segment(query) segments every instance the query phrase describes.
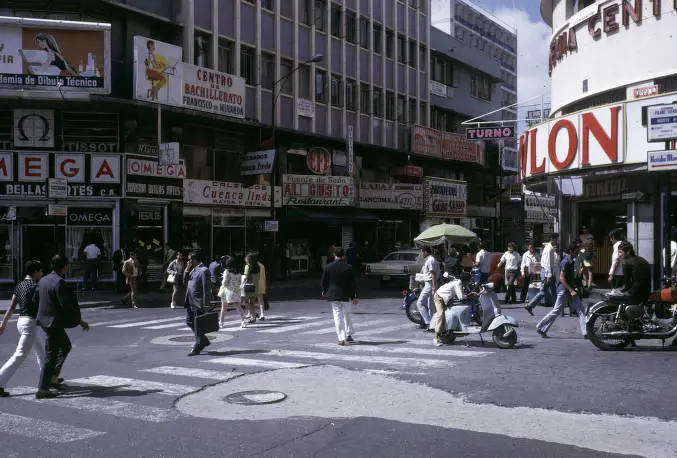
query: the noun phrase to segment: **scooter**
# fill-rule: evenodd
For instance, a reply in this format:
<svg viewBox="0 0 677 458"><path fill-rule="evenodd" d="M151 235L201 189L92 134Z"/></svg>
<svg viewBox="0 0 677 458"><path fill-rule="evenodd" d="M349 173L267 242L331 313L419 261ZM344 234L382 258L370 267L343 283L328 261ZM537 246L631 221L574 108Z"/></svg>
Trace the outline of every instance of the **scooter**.
<svg viewBox="0 0 677 458"><path fill-rule="evenodd" d="M475 286L471 285L471 289L478 293L459 301L450 301L446 304L444 329L440 337L444 343L452 344L457 337L466 337L471 334L479 334L483 345L482 333L491 332L493 341L498 348L507 349L512 348L517 342L517 333L515 328L519 326L517 320L513 317L502 314L497 295L491 282L483 285ZM435 329L436 317L434 316L428 328Z"/></svg>
<svg viewBox="0 0 677 458"><path fill-rule="evenodd" d="M417 306L417 303L420 292L420 288L416 287L415 288L402 290L403 300L401 307L405 312L406 315L409 320L418 325L420 325L421 321L421 316Z"/></svg>

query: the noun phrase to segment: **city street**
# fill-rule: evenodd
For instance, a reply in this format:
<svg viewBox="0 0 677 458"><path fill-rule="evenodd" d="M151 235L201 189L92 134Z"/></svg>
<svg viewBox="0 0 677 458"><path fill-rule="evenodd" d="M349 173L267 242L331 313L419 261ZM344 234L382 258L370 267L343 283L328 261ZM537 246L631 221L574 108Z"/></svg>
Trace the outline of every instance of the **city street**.
<svg viewBox="0 0 677 458"><path fill-rule="evenodd" d="M192 336L183 323L184 310L162 307L135 309L108 307L83 309L84 318L92 325L88 334L78 328L69 331L74 347L63 373L69 390L56 400L34 400L37 366L31 356L6 388L13 396L0 400L0 430L2 457L86 457L173 456L358 457L362 456L425 457L460 456L577 457L637 456L658 457L677 456L676 415L668 386L677 375L674 351L642 346L632 352L602 353L577 334L575 319L562 316L551 330L549 340L538 337L533 326L547 310L539 307L534 318L518 307L504 310L520 320L518 347L511 350L498 350L486 335L486 346L476 336L439 348L432 346L432 335L416 329L399 308L399 297L366 299L355 308L356 345L337 347L329 305L319 300L274 300L266 320L241 330L235 311L230 311L227 328L210 336L212 343L201 356L187 358ZM0 356L5 360L13 351L17 336L14 320L0 339Z"/></svg>

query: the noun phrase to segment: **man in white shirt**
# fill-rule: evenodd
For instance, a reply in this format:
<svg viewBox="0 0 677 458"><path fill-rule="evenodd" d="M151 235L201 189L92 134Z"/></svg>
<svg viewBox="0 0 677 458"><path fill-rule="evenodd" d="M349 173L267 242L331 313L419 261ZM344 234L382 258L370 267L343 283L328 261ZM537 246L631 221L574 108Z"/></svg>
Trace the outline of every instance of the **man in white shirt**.
<svg viewBox="0 0 677 458"><path fill-rule="evenodd" d="M437 262L433 256L431 248L424 245L421 249L421 253L424 258L424 264L421 271L424 278L424 285L421 290L417 304L417 307L421 315L422 320L421 325L422 329L428 330L432 316L432 311L434 308L433 297L437 289L437 279L439 272L439 267Z"/></svg>
<svg viewBox="0 0 677 458"><path fill-rule="evenodd" d="M514 243L510 242L507 247L508 249L502 256L497 267L498 268L505 266L505 277L506 293L504 301L505 304L517 303L516 292L516 283L519 275L519 271L521 263L521 256L516 252Z"/></svg>
<svg viewBox="0 0 677 458"><path fill-rule="evenodd" d="M83 278L83 286L85 290L90 289L91 291L95 290L98 279L98 274L99 260L101 253L100 248L92 242L87 245L83 250L85 261L85 268Z"/></svg>
<svg viewBox="0 0 677 458"><path fill-rule="evenodd" d="M556 291L559 275L558 258L557 252L558 244L558 234L551 234L549 241L544 247L541 258L541 289L537 295L531 300L525 308L529 314L534 315L532 310L543 298L546 306L552 306L556 297Z"/></svg>
<svg viewBox="0 0 677 458"><path fill-rule="evenodd" d="M485 250L485 243L480 243L480 249L476 255L475 262L475 266L479 268L480 274L480 283L483 284L488 281L489 274L491 266L491 254Z"/></svg>
<svg viewBox="0 0 677 458"><path fill-rule="evenodd" d="M452 300L463 300L466 296L464 292L464 288L468 283L471 275L465 272L461 274L461 278L453 280L441 286L436 292L434 296L434 302L436 311L435 336L433 342L437 347L442 345L441 335L446 321L444 314L446 304Z"/></svg>
<svg viewBox="0 0 677 458"><path fill-rule="evenodd" d="M670 244L671 248L670 263L668 264L666 257L665 249L663 249L663 258L664 266L669 265L671 274L673 276L677 276L677 232L673 232L671 236L671 240Z"/></svg>
<svg viewBox="0 0 677 458"><path fill-rule="evenodd" d="M622 264L622 260L619 256L619 248L623 240L622 234L620 228L609 232L609 238L612 245L611 267L610 268L608 281L611 287L614 289L622 287L624 283Z"/></svg>
<svg viewBox="0 0 677 458"><path fill-rule="evenodd" d="M521 268L523 278L522 282L522 286L520 294L520 302L526 303L528 294L529 287L532 278L532 274L536 274L536 269L539 263L535 250L535 246L533 242L528 244L528 250L522 255Z"/></svg>

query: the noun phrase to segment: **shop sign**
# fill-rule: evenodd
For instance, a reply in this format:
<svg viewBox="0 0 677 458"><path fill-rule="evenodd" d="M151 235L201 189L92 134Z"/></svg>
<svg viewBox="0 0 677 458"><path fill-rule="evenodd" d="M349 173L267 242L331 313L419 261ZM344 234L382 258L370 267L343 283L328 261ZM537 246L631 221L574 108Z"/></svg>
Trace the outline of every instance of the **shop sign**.
<svg viewBox="0 0 677 458"><path fill-rule="evenodd" d="M651 151L647 153L647 171L662 171L677 170L677 150L664 150L662 151Z"/></svg>
<svg viewBox="0 0 677 458"><path fill-rule="evenodd" d="M140 208L135 211L135 218L137 222L142 224L155 223L162 223L163 217L163 211L161 207L154 208L148 207L150 208Z"/></svg>
<svg viewBox="0 0 677 458"><path fill-rule="evenodd" d="M121 198L121 176L120 155L114 155L64 153L19 152L0 152L0 196L13 197L48 197L48 179L66 180L67 184L67 198Z"/></svg>
<svg viewBox="0 0 677 458"><path fill-rule="evenodd" d="M297 101L297 115L303 117L314 118L315 114L315 103L310 100L299 98Z"/></svg>
<svg viewBox="0 0 677 458"><path fill-rule="evenodd" d="M20 148L53 148L55 127L54 122L54 110L13 109L13 146Z"/></svg>
<svg viewBox="0 0 677 458"><path fill-rule="evenodd" d="M183 182L186 175L185 165L181 162L177 165L171 165L161 166L158 161L150 158L126 155L126 181L125 196L139 198L158 198L179 201L183 201Z"/></svg>
<svg viewBox="0 0 677 458"><path fill-rule="evenodd" d="M430 93L437 96L445 98L447 97L447 87L446 85L436 81L432 80L430 82Z"/></svg>
<svg viewBox="0 0 677 458"><path fill-rule="evenodd" d="M677 139L677 104L672 104L668 105L647 106L647 137L649 142L666 141Z"/></svg>
<svg viewBox="0 0 677 458"><path fill-rule="evenodd" d="M73 141L71 142L63 142L63 150L70 152L79 152L102 153L113 153L118 151L118 146L117 142L83 142Z"/></svg>
<svg viewBox="0 0 677 458"><path fill-rule="evenodd" d="M512 138L515 136L514 128L506 126L507 127L482 127L466 128L466 138L470 140L501 139Z"/></svg>
<svg viewBox="0 0 677 458"><path fill-rule="evenodd" d="M377 209L408 210L422 210L423 206L423 185L417 184L391 183L378 183L360 182L359 203L360 208Z"/></svg>
<svg viewBox="0 0 677 458"><path fill-rule="evenodd" d="M61 99L64 92L108 94L110 90L110 24L98 23L84 23L72 21L56 21L28 18L0 17L0 93L21 91L21 98L31 98L31 91L40 91L42 98L46 91L53 93L53 97Z"/></svg>
<svg viewBox="0 0 677 458"><path fill-rule="evenodd" d="M328 172L332 164L330 152L327 149L319 147L312 147L308 152L306 159L306 163L309 170L318 175L323 175Z"/></svg>
<svg viewBox="0 0 677 458"><path fill-rule="evenodd" d="M48 204L48 208L47 213L48 216L61 217L65 217L67 214L67 205Z"/></svg>
<svg viewBox="0 0 677 458"><path fill-rule="evenodd" d="M66 179L58 178L50 178L47 180L48 188L48 192L47 194L48 198L59 199L68 198L68 182Z"/></svg>
<svg viewBox="0 0 677 458"><path fill-rule="evenodd" d="M485 147L484 142L471 141L467 139L465 135L449 132L443 132L424 126L417 125L412 128L412 137L413 153L418 155L432 157L445 160L475 163L485 165Z"/></svg>
<svg viewBox="0 0 677 458"><path fill-rule="evenodd" d="M441 178L425 177L424 184L424 211L427 217L435 217L448 218L461 217L467 215L467 182Z"/></svg>
<svg viewBox="0 0 677 458"><path fill-rule="evenodd" d="M141 144L137 144L137 153L141 155L150 156L157 156L158 154L158 148L157 144L153 144L139 143Z"/></svg>
<svg viewBox="0 0 677 458"><path fill-rule="evenodd" d="M240 165L241 175L245 175L268 174L272 173L276 154L276 149L270 149L268 150L249 152L244 154Z"/></svg>
<svg viewBox="0 0 677 458"><path fill-rule="evenodd" d="M271 205L270 185L255 185L250 187L246 187L241 183L186 179L184 182L184 203L191 204L232 206L237 207L250 207L269 208Z"/></svg>
<svg viewBox="0 0 677 458"><path fill-rule="evenodd" d="M179 142L170 142L168 143L161 143L160 146L158 156L158 164L161 166L167 166L171 165L176 166L179 164L180 157L179 148Z"/></svg>
<svg viewBox="0 0 677 458"><path fill-rule="evenodd" d="M624 144L625 132L623 111L624 105L602 107L552 120L546 123L527 130L520 138L519 146L520 172L522 178L547 173L554 173L590 167L616 164L624 162Z"/></svg>
<svg viewBox="0 0 677 458"><path fill-rule="evenodd" d="M283 177L283 205L320 206L352 206L355 202L355 185L352 177L343 176L293 175L285 174Z"/></svg>
<svg viewBox="0 0 677 458"><path fill-rule="evenodd" d="M70 226L111 226L113 221L113 208L91 208L69 207L67 217L67 224Z"/></svg>
<svg viewBox="0 0 677 458"><path fill-rule="evenodd" d="M524 193L524 200L525 222L535 224L543 224L552 223L555 215L557 214L556 200L554 196L534 194L535 193Z"/></svg>
<svg viewBox="0 0 677 458"><path fill-rule="evenodd" d="M278 232L279 230L279 221L270 220L266 220L265 222L264 220L264 231L267 232Z"/></svg>
<svg viewBox="0 0 677 458"><path fill-rule="evenodd" d="M354 144L354 129L353 125L347 125L346 144L346 151L347 171L349 176L355 176L355 167Z"/></svg>
<svg viewBox="0 0 677 458"><path fill-rule="evenodd" d="M139 36L134 36L134 99L187 108L220 115L239 118L245 118L245 103L246 91L245 80L241 77L224 73L183 62L181 47Z"/></svg>
<svg viewBox="0 0 677 458"><path fill-rule="evenodd" d="M415 177L419 177L419 178L423 177L423 168L418 166L407 165L402 167L393 167L390 171L392 175L406 176Z"/></svg>
<svg viewBox="0 0 677 458"><path fill-rule="evenodd" d="M652 82L654 81L650 81L648 82L644 82L640 84L632 86L628 86L626 90L626 97L628 100L637 99L656 96L660 94L660 87Z"/></svg>
<svg viewBox="0 0 677 458"><path fill-rule="evenodd" d="M616 177L614 178L608 178L586 179L583 180L583 191L582 200L591 200L616 199L620 200L621 194L629 190L629 185L627 177Z"/></svg>

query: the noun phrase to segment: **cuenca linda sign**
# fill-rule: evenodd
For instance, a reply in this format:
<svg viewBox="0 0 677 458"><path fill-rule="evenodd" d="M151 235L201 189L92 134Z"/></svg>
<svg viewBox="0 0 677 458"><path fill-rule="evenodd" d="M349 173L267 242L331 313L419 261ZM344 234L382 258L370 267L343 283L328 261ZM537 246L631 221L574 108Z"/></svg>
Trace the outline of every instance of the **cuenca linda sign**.
<svg viewBox="0 0 677 458"><path fill-rule="evenodd" d="M255 185L248 188L241 183L186 179L184 182L184 203L212 205L218 205L242 207L270 207L271 201L270 186L266 185Z"/></svg>

